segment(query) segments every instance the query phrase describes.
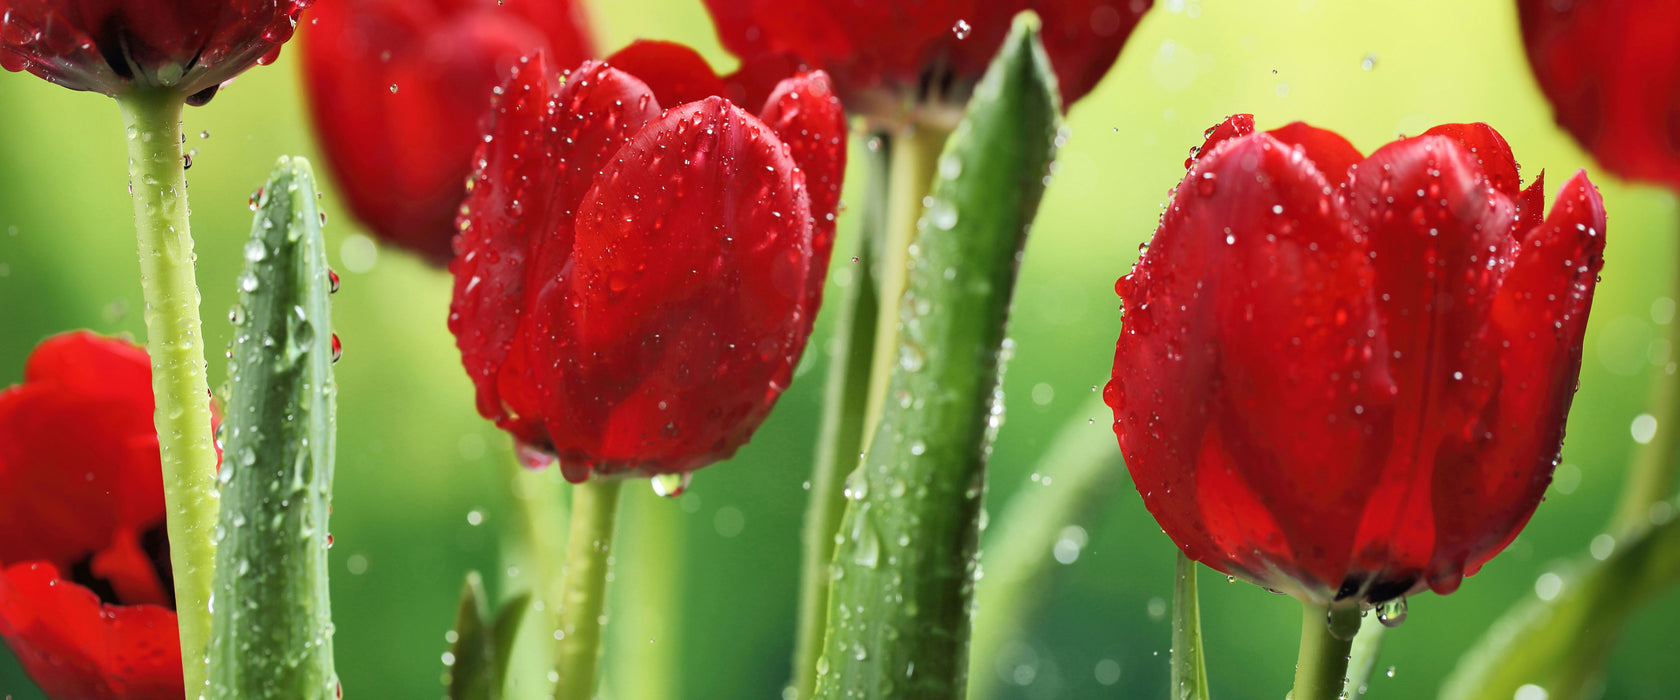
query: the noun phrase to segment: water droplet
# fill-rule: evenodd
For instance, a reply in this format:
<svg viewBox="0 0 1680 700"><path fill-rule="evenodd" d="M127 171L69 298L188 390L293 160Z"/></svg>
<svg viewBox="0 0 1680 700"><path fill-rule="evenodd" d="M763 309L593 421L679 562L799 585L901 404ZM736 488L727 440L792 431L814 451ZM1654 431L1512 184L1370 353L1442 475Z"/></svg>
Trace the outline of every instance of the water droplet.
<svg viewBox="0 0 1680 700"><path fill-rule="evenodd" d="M654 476L650 481L655 494L662 497L673 498L681 496L689 487L692 477L692 472L684 472L675 474L662 474Z"/></svg>
<svg viewBox="0 0 1680 700"><path fill-rule="evenodd" d="M953 35L959 40L965 40L972 32L972 26L966 20L960 19L955 22L952 28Z"/></svg>
<svg viewBox="0 0 1680 700"><path fill-rule="evenodd" d="M262 241L258 239L250 239L243 247L244 258L251 263L259 262L266 258L266 248Z"/></svg>
<svg viewBox="0 0 1680 700"><path fill-rule="evenodd" d="M1383 625L1390 628L1397 627L1404 623L1407 617L1408 611L1407 601L1403 596L1388 601L1377 606L1378 621Z"/></svg>

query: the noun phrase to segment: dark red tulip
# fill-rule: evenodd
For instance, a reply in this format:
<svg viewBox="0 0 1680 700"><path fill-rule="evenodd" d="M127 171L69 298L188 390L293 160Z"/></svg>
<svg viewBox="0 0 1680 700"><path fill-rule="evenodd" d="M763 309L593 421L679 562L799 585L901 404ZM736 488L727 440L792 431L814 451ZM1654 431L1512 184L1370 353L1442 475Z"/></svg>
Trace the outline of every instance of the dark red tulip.
<svg viewBox="0 0 1680 700"><path fill-rule="evenodd" d="M1657 183L1680 191L1680 42L1675 39L1680 23L1680 0L1518 0L1517 5L1528 58L1541 88L1554 107L1556 119L1605 168L1623 177Z"/></svg>
<svg viewBox="0 0 1680 700"><path fill-rule="evenodd" d="M1064 104L1069 106L1089 92L1114 63L1125 41L1153 0L705 0L723 42L749 69L767 62L801 63L829 72L849 110L892 121L902 120L904 111L923 103L963 103L1009 32L1013 16L1024 10L1035 10L1043 20L1043 42L1059 80Z"/></svg>
<svg viewBox="0 0 1680 700"><path fill-rule="evenodd" d="M0 66L13 71L27 71L65 87L117 96L136 88L164 88L189 96L193 104L204 104L220 86L255 64L271 62L292 34L300 13L313 0L0 0Z"/></svg>
<svg viewBox="0 0 1680 700"><path fill-rule="evenodd" d="M179 700L185 694L164 522L165 510L148 357L144 351L123 341L77 332L56 336L38 346L28 361L24 382L0 393L0 633L28 673L49 696L58 700Z"/></svg>
<svg viewBox="0 0 1680 700"><path fill-rule="evenodd" d="M1363 156L1336 133L1298 124L1260 133L1244 114L1216 128L1175 195L1139 264L1116 285L1124 303L1124 325L1105 397L1116 413L1114 427L1136 485L1158 522L1188 556L1218 570L1321 604L1349 598L1375 604L1423 590L1449 593L1510 542L1532 514L1551 479L1580 366L1582 338L1604 250L1605 216L1600 195L1582 172L1567 180L1549 214L1544 213L1542 177L1522 190L1511 151L1500 135L1485 124L1444 125Z"/></svg>
<svg viewBox="0 0 1680 700"><path fill-rule="evenodd" d="M538 50L568 66L595 55L580 5L569 0L319 0L301 37L305 88L316 133L327 162L354 216L382 239L442 265L450 260L456 220L474 152L481 141L493 91L505 82L520 59Z"/></svg>
<svg viewBox="0 0 1680 700"><path fill-rule="evenodd" d="M647 42L602 62L585 62L564 83L540 56L521 67L498 100L491 137L480 152L451 267L456 287L449 322L476 390L478 409L529 447L559 456L566 477L576 483L593 473L637 475L686 472L732 455L762 421L785 386L809 335L827 266L844 161L845 118L822 73L802 74L783 81L765 103L744 108L716 95L727 87L693 51L679 45Z"/></svg>

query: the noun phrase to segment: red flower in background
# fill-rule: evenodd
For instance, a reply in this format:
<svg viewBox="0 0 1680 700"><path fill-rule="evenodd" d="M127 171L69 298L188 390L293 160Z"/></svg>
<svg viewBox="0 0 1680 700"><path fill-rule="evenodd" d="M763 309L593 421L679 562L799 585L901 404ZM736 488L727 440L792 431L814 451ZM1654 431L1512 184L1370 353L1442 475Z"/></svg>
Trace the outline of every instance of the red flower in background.
<svg viewBox="0 0 1680 700"><path fill-rule="evenodd" d="M165 510L148 359L143 350L125 342L77 331L54 337L39 345L28 360L24 383L0 393L0 633L26 670L49 696L62 700L178 700L185 694L164 522Z"/></svg>
<svg viewBox="0 0 1680 700"><path fill-rule="evenodd" d="M1555 109L1557 121L1606 168L1623 177L1657 183L1680 190L1680 45L1676 33L1680 25L1680 0L1519 0L1517 4L1527 55L1541 88Z"/></svg>
<svg viewBox="0 0 1680 700"><path fill-rule="evenodd" d="M221 85L255 64L271 62L292 34L300 13L313 0L30 0L0 0L0 66L13 71L26 71L71 89L121 95L136 87L168 89L190 97L192 104L205 104Z"/></svg>
<svg viewBox="0 0 1680 700"><path fill-rule="evenodd" d="M1064 105L1070 105L1088 93L1115 62L1124 43L1153 0L705 0L725 46L742 59L747 73L766 63L801 63L829 72L849 110L895 122L920 103L948 101L961 105L1003 42L1015 14L1034 9L1043 20L1043 41L1060 83Z"/></svg>
<svg viewBox="0 0 1680 700"><path fill-rule="evenodd" d="M451 258L456 219L475 149L481 142L493 91L507 80L520 58L540 50L564 65L573 65L595 55L581 8L570 0L321 0L311 11L312 20L301 36L305 88L316 133L329 166L354 215L379 237L442 266Z"/></svg>
<svg viewBox="0 0 1680 700"><path fill-rule="evenodd" d="M1321 604L1348 598L1376 604L1428 588L1447 594L1510 542L1535 510L1552 475L1579 370L1583 334L1604 246L1605 216L1600 196L1582 172L1570 178L1545 216L1542 178L1524 191L1506 141L1484 124L1448 125L1385 146L1366 158L1334 133L1297 123L1269 132L1254 132L1252 118L1241 114L1215 129L1176 194L1141 261L1117 286L1124 303L1124 325L1105 397L1115 412L1115 429L1135 483L1158 522L1188 556L1215 569Z"/></svg>
<svg viewBox="0 0 1680 700"><path fill-rule="evenodd" d="M478 409L524 444L559 456L566 479L580 482L593 473L646 475L690 471L730 455L749 438L787 384L811 329L827 267L844 163L845 116L821 72L788 78L754 114L720 97L728 88L694 52L679 45L643 42L603 62L586 62L563 83L540 56L521 67L501 97L466 204L454 263L455 290L449 322L476 390Z"/></svg>

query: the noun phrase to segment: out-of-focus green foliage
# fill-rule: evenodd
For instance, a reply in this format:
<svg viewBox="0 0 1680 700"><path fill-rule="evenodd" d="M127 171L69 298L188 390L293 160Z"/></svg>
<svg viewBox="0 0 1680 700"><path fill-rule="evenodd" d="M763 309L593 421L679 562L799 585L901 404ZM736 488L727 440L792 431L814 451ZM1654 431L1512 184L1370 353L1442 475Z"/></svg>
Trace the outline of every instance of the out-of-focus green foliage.
<svg viewBox="0 0 1680 700"><path fill-rule="evenodd" d="M1620 182L1602 172L1555 125L1522 57L1512 4L1496 1L1158 0L1104 84L1070 111L1070 137L1026 252L1011 330L1017 348L1004 379L1009 411L992 460L990 508L995 514L1028 478L1038 454L1066 422L1093 419L1089 430L1106 432L1108 417L1079 409L1107 375L1120 322L1112 282L1129 269L1203 130L1233 112L1252 112L1267 129L1298 119L1338 130L1364 151L1444 121L1487 121L1506 135L1529 177L1548 169L1551 183L1586 167L1603 190L1610 215L1607 262L1590 323L1581 382L1557 479L1523 536L1452 596L1416 596L1405 625L1390 632L1367 698L1430 698L1462 652L1516 599L1534 595L1542 575L1588 546L1609 515L1633 447L1629 427L1672 348L1653 342L1674 314L1670 294L1680 217L1672 194ZM509 574L497 537L521 531L505 485L508 440L474 413L471 389L445 326L449 280L405 254L373 244L346 214L330 177L324 183L329 258L344 280L332 313L346 353L336 369L341 394L332 558L337 664L347 698L436 698L444 694L440 663L465 570L484 570L492 596L528 586L529 566ZM734 461L701 471L686 496L627 509L627 518L660 506L678 515L678 541L657 544L669 557L632 557L638 531L626 524L613 593L631 592L637 572L658 576L658 561L680 562L680 623L674 636L631 627L651 617L631 594L615 596L602 689L653 688L671 698L777 698L787 673L797 592L798 539L832 309L825 309L806 361L772 417ZM17 381L28 350L49 334L73 328L144 335L120 119L109 99L60 89L30 76L0 73L0 379ZM1133 493L1123 488L1046 584L1051 603L995 660L976 660L970 674L998 674L1001 696L1012 698L1163 697L1167 687L1174 550ZM256 69L186 118L207 342L224 347L249 216L245 203L279 154L302 153L322 163L303 121L294 48L273 66ZM1282 697L1293 669L1299 611L1294 601L1214 578L1201 581L1201 608L1212 695L1223 700ZM1680 688L1679 595L1670 590L1632 620L1610 658L1606 698L1668 698ZM639 36L689 41L727 69L699 0L610 0L597 3L597 25L609 50ZM0 652L0 697L40 698L7 653ZM627 675L657 671L626 659L677 659L671 679L650 685ZM831 285L853 278L848 257L836 256ZM214 387L226 361L214 352L210 370ZM854 167L847 197L862 190ZM856 209L840 225L849 237Z"/></svg>

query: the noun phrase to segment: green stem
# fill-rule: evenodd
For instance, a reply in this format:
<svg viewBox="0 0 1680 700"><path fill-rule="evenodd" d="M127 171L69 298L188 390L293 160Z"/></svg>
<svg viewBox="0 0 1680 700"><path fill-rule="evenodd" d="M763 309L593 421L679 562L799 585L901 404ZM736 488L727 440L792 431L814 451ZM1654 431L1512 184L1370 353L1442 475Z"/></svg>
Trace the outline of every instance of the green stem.
<svg viewBox="0 0 1680 700"><path fill-rule="evenodd" d="M609 479L596 479L574 486L568 549L560 603L560 622L557 661L559 679L555 694L556 700L587 700L592 697L601 647L601 619L605 602L608 567L615 531L617 510L622 481Z"/></svg>
<svg viewBox="0 0 1680 700"><path fill-rule="evenodd" d="M611 618L615 621L608 657L613 671L608 680L607 697L641 700L668 700L681 696L680 642L684 562L682 541L685 519L679 503L671 498L658 496L652 489L632 489L623 506L627 509L624 537L628 542L618 560L634 576L627 576L614 596Z"/></svg>
<svg viewBox="0 0 1680 700"><path fill-rule="evenodd" d="M1609 533L1620 539L1651 527L1652 506L1673 494L1680 457L1680 373L1668 373L1666 366L1654 369L1656 376L1651 384L1650 415L1656 419L1657 430L1652 440L1641 448L1627 476L1619 503L1612 517ZM1680 350L1680 323L1672 319L1663 329L1670 343L1670 363ZM1680 304L1680 266L1676 266L1670 283L1670 297ZM1680 233L1680 202L1670 201L1676 208L1676 231Z"/></svg>
<svg viewBox="0 0 1680 700"><path fill-rule="evenodd" d="M1360 614L1358 608L1329 608L1309 602L1303 602L1303 622L1294 689L1288 700L1338 700L1345 684L1352 642L1360 624Z"/></svg>
<svg viewBox="0 0 1680 700"><path fill-rule="evenodd" d="M970 663L972 668L991 668L1004 646L1021 635L1023 626L1050 591L1046 582L1059 567L1052 555L1065 529L1088 519L1099 505L1110 504L1128 476L1111 427L1111 410L1095 395L1074 412L1071 419L1037 461L1031 472L1043 478L1022 485L989 527L985 555L985 575L976 585L976 608ZM969 698L991 698L997 693L998 673L978 673L971 677Z"/></svg>
<svg viewBox="0 0 1680 700"><path fill-rule="evenodd" d="M568 522L567 490L556 469L529 469L519 459L505 459L510 492L522 525L517 542L510 542L504 551L504 558L521 572L515 584L527 584L532 598L531 607L537 613L520 630L503 691L505 696L519 698L549 697L553 684L547 677L552 670L556 652L554 633L561 625L559 613L564 581L562 571Z"/></svg>
<svg viewBox="0 0 1680 700"><path fill-rule="evenodd" d="M1346 693L1348 700L1358 700L1365 695L1383 645L1383 641L1389 628L1380 621L1378 614L1366 614L1351 648Z"/></svg>
<svg viewBox="0 0 1680 700"><path fill-rule="evenodd" d="M1173 603L1171 686L1174 690L1174 697L1180 700L1206 700L1208 696L1208 684L1203 651L1196 578L1196 564L1180 552L1177 558Z"/></svg>
<svg viewBox="0 0 1680 700"><path fill-rule="evenodd" d="M179 625L185 687L192 698L206 685L206 650L211 628L210 601L216 544L212 536L217 520L216 456L199 312L200 297L195 278L193 245L188 222L187 188L182 159L180 119L185 100L172 92L138 89L118 98L126 129L130 182L139 244L148 351L151 358L155 411L154 421L159 440L169 542Z"/></svg>
<svg viewBox="0 0 1680 700"><path fill-rule="evenodd" d="M844 480L858 463L865 428L864 414L871 383L871 364L879 304L874 273L874 239L886 228L888 193L894 186L890 179L890 155L893 145L888 136L880 136L880 147L869 152L870 181L862 207L863 223L857 239L856 261L848 268L855 272L837 319L835 335L838 346L829 366L816 458L811 480L811 495L804 522L799 616L791 686L794 698L809 698L816 682L816 660L821 656L830 586L834 538L845 509Z"/></svg>
<svg viewBox="0 0 1680 700"><path fill-rule="evenodd" d="M892 366L900 361L898 339L903 312L900 308L908 280L912 241L934 180L940 155L950 134L949 130L930 124L915 124L891 137L886 223L874 243L879 264L876 273L880 291L865 415L863 426L874 427L879 423L888 391ZM866 451L873 430L865 430L860 452Z"/></svg>

